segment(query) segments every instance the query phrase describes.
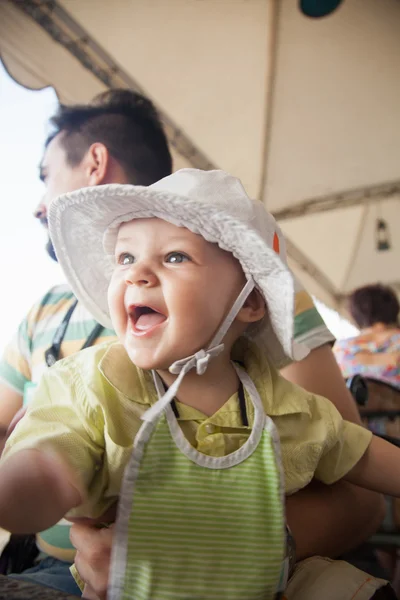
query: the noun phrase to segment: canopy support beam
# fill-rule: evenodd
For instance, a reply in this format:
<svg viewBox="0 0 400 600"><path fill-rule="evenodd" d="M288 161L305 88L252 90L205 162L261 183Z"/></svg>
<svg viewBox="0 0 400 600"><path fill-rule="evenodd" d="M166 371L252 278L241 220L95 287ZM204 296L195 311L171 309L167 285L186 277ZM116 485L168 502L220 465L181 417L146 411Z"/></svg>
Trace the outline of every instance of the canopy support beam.
<svg viewBox="0 0 400 600"><path fill-rule="evenodd" d="M79 61L83 68L87 69L108 88L123 87L147 95L141 87L88 33L56 0L10 0L15 6L39 25L55 42L60 44ZM163 122L169 143L195 168L206 170L218 168L206 156L155 102L158 111ZM302 271L307 273L336 301L338 296L334 287L330 281L291 241L287 239L287 251L288 255ZM274 70L276 66L274 57L271 63L271 77L269 93L270 107L272 111ZM270 120L266 125L266 132L268 141L271 125ZM275 19L278 19L278 0L275 6ZM272 44L276 52L277 39L272 38ZM268 152L268 142L266 142L266 152Z"/></svg>
<svg viewBox="0 0 400 600"><path fill-rule="evenodd" d="M56 42L60 44L76 58L84 68L88 70L107 87L112 88L121 87L130 89L144 95L148 95L137 83L71 16L56 0L11 0L13 4L31 18L51 36ZM172 120L164 111L157 107L165 129L169 142L193 167L205 170L216 169L214 165L206 156Z"/></svg>
<svg viewBox="0 0 400 600"><path fill-rule="evenodd" d="M370 203L400 195L400 180L375 185L357 188L320 197L305 200L294 206L275 211L273 211L274 216L278 221L296 218L311 214L315 214L352 206Z"/></svg>
<svg viewBox="0 0 400 600"><path fill-rule="evenodd" d="M279 26L279 22L281 7L280 0L269 0L268 7L268 20L270 24L269 35L269 54L268 69L266 75L267 83L266 106L266 113L264 129L264 143L262 161L262 169L260 183L260 188L258 192L258 197L262 199L265 193L271 147L271 135L273 123L275 92L277 69L277 59L279 44L278 36Z"/></svg>

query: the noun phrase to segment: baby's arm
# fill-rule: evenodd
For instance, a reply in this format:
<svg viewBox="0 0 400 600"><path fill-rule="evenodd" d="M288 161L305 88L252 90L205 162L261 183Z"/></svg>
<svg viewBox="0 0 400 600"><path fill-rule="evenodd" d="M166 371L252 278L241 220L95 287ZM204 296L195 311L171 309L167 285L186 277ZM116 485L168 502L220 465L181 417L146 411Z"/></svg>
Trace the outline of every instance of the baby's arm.
<svg viewBox="0 0 400 600"><path fill-rule="evenodd" d="M393 496L400 497L400 449L379 437L373 436L370 444L358 463L344 477L345 480L365 488Z"/></svg>
<svg viewBox="0 0 400 600"><path fill-rule="evenodd" d="M331 403L322 398L314 397L313 413L319 418L313 420L323 429L326 425L325 438L325 445L323 453L319 458L315 473L315 477L325 483L330 484L342 479L363 488L390 495L400 497L400 448L374 435L363 427L343 420Z"/></svg>
<svg viewBox="0 0 400 600"><path fill-rule="evenodd" d="M0 463L0 527L15 533L35 533L56 524L67 512L83 501L83 495L79 490L79 484L72 471L58 454L40 449L26 449L15 453Z"/></svg>
<svg viewBox="0 0 400 600"><path fill-rule="evenodd" d="M103 488L99 484L94 492L91 487L97 472L101 478L104 450L104 438L102 414L96 403L97 396L83 382L79 371L69 359L65 359L44 374L26 413L8 439L0 461L0 526L14 533L24 533L41 531L55 524L71 510L78 506L76 516L94 516L97 510L105 511L103 506L98 506Z"/></svg>

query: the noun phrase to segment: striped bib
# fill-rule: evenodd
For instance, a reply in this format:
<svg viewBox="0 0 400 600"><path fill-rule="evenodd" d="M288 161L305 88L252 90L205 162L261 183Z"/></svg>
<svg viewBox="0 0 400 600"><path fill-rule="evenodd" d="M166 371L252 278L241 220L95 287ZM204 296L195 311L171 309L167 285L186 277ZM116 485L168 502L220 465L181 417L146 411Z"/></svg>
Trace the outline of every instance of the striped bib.
<svg viewBox="0 0 400 600"><path fill-rule="evenodd" d="M275 427L265 414L256 388L246 372L234 366L254 405L254 421L249 438L240 449L224 457L211 457L198 452L185 438L170 405L155 422L144 422L136 438L132 455L126 469L120 497L119 512L116 524L108 598L112 600L274 600L287 584L282 572L285 550L285 527L282 476L279 455L279 444Z"/></svg>

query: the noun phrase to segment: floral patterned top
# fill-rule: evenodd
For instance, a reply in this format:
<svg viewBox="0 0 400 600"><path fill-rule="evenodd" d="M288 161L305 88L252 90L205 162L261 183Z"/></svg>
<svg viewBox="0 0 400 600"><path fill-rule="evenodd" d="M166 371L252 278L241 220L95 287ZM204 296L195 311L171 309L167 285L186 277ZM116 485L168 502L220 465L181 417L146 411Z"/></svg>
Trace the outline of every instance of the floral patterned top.
<svg viewBox="0 0 400 600"><path fill-rule="evenodd" d="M392 385L400 389L400 329L386 329L386 330L362 332L356 337L336 342L333 350L337 361L342 372L345 378L349 378L356 374L376 379Z"/></svg>

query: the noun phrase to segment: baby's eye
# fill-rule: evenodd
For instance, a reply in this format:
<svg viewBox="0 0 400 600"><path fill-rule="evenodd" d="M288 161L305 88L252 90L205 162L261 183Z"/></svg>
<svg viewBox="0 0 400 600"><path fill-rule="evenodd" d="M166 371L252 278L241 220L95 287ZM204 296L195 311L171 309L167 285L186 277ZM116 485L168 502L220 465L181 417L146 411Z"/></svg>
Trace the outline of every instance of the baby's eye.
<svg viewBox="0 0 400 600"><path fill-rule="evenodd" d="M167 263L174 264L178 264L192 260L187 256L187 255L181 252L172 252L167 255L165 260Z"/></svg>
<svg viewBox="0 0 400 600"><path fill-rule="evenodd" d="M135 257L128 253L123 253L119 255L117 259L118 264L122 265L126 265L133 264L135 261Z"/></svg>

